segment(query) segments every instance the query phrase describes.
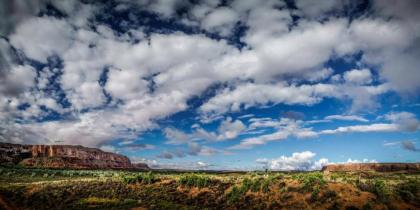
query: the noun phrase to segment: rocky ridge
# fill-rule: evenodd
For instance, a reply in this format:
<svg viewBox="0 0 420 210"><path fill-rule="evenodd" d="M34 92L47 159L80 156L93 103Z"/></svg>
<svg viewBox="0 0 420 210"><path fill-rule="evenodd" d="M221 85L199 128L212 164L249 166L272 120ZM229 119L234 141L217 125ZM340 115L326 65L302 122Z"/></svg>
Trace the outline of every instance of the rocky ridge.
<svg viewBox="0 0 420 210"><path fill-rule="evenodd" d="M149 169L146 164L132 164L130 160L125 156L109 152L105 152L99 149L80 146L68 145L27 145L4 143L0 143L0 163L17 164L28 167L57 168L88 169Z"/></svg>
<svg viewBox="0 0 420 210"><path fill-rule="evenodd" d="M387 172L420 172L420 163L349 163L347 164L335 164L327 165L322 168L322 171L326 172L341 171L345 172L352 171L366 171Z"/></svg>

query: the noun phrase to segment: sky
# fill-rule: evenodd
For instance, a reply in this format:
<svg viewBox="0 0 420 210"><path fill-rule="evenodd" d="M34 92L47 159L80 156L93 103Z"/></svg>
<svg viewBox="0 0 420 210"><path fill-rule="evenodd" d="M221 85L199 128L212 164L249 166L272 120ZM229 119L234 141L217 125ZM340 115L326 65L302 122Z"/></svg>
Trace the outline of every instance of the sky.
<svg viewBox="0 0 420 210"><path fill-rule="evenodd" d="M81 145L126 155L133 162L143 162L154 168L233 170L316 170L327 164L357 162L420 162L420 0L373 0L369 1L253 0L198 1L174 0L115 0L103 2L84 0L16 0L0 2L0 141L23 144L52 144Z"/></svg>

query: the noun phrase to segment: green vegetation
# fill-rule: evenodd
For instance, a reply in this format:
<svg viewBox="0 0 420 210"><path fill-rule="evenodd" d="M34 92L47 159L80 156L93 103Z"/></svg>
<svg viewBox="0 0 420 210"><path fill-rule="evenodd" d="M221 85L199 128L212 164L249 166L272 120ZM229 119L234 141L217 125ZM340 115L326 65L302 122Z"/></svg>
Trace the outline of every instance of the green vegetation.
<svg viewBox="0 0 420 210"><path fill-rule="evenodd" d="M375 179L371 180L368 180L365 182L358 180L356 182L360 190L370 192L376 195L379 200L383 202L388 202L391 194L391 191L389 187L385 181L381 179Z"/></svg>
<svg viewBox="0 0 420 210"><path fill-rule="evenodd" d="M374 173L334 173L326 175L319 172L306 172L284 173L273 172L227 173L199 173L118 171L112 170L66 170L32 169L13 167L0 167L0 193L1 197L23 209L131 209L137 207L143 207L149 209L296 209L318 208L323 209L392 209L402 203L413 210L419 206L419 174L410 174Z"/></svg>
<svg viewBox="0 0 420 210"><path fill-rule="evenodd" d="M397 187L396 191L401 198L407 202L413 202L420 203L420 199L418 196L418 195L420 192L420 180L418 179L410 179L406 181L399 184Z"/></svg>
<svg viewBox="0 0 420 210"><path fill-rule="evenodd" d="M123 179L124 183L129 184L142 183L147 184L151 184L159 180L158 179L152 172L148 172L146 173L140 173L132 175L123 176Z"/></svg>
<svg viewBox="0 0 420 210"><path fill-rule="evenodd" d="M206 175L192 174L188 174L184 175L180 175L182 176L179 178L179 183L182 185L190 187L196 187L201 188L210 186L211 183L212 185L212 180L207 176Z"/></svg>
<svg viewBox="0 0 420 210"><path fill-rule="evenodd" d="M318 189L319 192L319 188L324 186L326 184L326 180L324 178L323 174L320 172L313 172L309 173L303 173L296 176L295 179L299 180L302 184L302 187L305 191L312 192L316 189Z"/></svg>

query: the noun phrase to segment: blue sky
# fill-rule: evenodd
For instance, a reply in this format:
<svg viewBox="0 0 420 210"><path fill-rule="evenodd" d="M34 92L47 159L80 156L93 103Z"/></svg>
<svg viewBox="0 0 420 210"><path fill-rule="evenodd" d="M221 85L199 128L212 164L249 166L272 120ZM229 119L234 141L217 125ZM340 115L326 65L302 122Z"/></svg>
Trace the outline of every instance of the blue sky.
<svg viewBox="0 0 420 210"><path fill-rule="evenodd" d="M68 144L94 147L128 156L134 162L144 162L156 168L253 170L269 168L273 170L314 170L331 163L364 162L418 162L420 158L420 100L419 96L420 84L420 26L419 3L414 0L403 1L381 0L347 2L327 0L317 2L304 0L288 1L265 0L229 1L132 1L116 0L105 3L75 0L63 1L39 0L2 2L0 9L0 93L0 141L29 144Z"/></svg>

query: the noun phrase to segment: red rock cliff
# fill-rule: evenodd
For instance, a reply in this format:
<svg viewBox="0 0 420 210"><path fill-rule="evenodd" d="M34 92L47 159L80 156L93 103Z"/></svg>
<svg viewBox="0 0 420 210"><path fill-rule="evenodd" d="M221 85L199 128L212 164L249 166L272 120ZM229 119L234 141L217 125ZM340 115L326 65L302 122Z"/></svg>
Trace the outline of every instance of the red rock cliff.
<svg viewBox="0 0 420 210"><path fill-rule="evenodd" d="M420 172L420 163L350 163L348 164L334 164L328 165L323 167L322 170L327 172L332 171L367 171L388 172L404 171L413 172Z"/></svg>
<svg viewBox="0 0 420 210"><path fill-rule="evenodd" d="M0 162L6 162L19 163L24 166L35 167L61 168L96 169L135 169L138 168L134 166L126 156L103 151L95 148L89 148L81 146L65 145L25 145L0 143Z"/></svg>

